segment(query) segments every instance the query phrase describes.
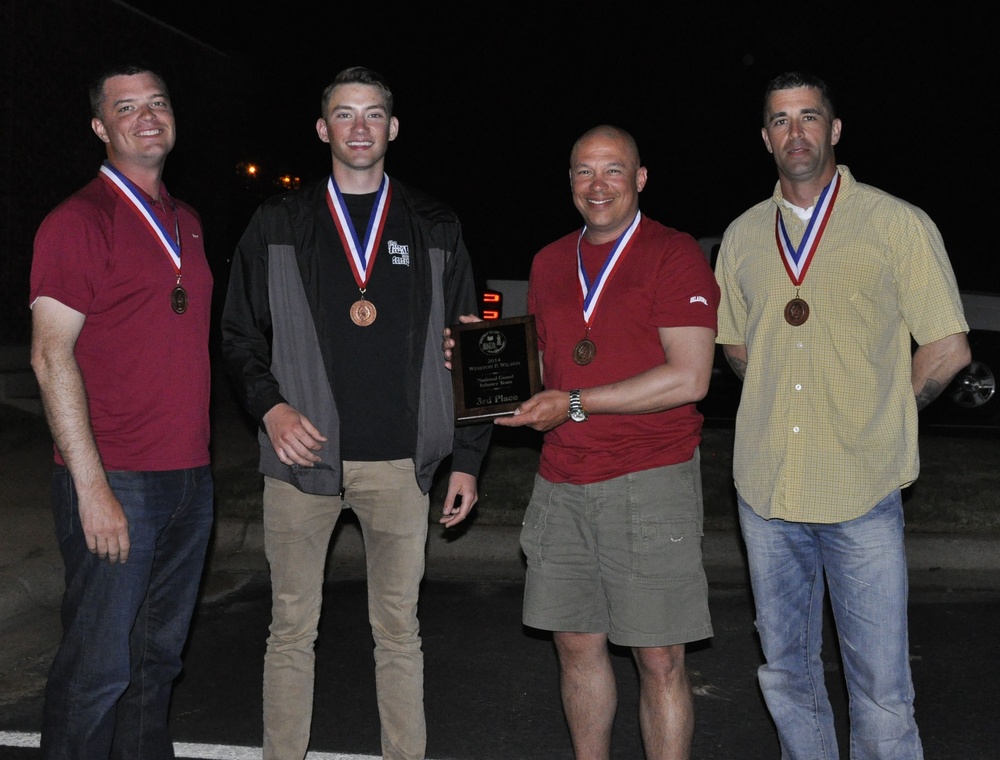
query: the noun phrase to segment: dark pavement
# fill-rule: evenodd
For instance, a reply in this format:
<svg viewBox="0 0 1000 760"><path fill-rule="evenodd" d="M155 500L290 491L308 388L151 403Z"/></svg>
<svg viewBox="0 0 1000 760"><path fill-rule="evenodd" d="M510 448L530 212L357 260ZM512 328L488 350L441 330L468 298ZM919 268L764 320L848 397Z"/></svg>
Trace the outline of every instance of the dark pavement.
<svg viewBox="0 0 1000 760"><path fill-rule="evenodd" d="M429 759L436 760L560 760L573 757L559 702L555 654L548 634L523 627L520 622L521 583L513 579L426 581L420 611L424 640ZM911 600L911 648L918 720L928 760L992 760L1000 756L1000 726L996 720L1000 656L996 635L1000 621L1000 593L917 591ZM257 576L236 593L202 608L195 624L172 709L173 739L212 748L186 757L259 757L261 700L261 663L270 612L266 577ZM760 661L747 588L713 583L710 600L715 636L688 647L687 661L695 694L696 728L693 757L708 760L772 760L778 757L777 740L756 686L755 670ZM380 756L370 635L367 624L364 580L329 582L317 650L317 686L311 751L324 758L368 758ZM614 650L613 659L619 685L619 708L615 728L613 757L619 760L642 758L637 722L637 678L626 650ZM7 705L0 720L0 732L37 731L42 700L36 696ZM824 657L846 759L844 688L836 649L828 631ZM38 750L0 748L1 758L36 758Z"/></svg>
<svg viewBox="0 0 1000 760"><path fill-rule="evenodd" d="M520 625L521 583L440 581L427 583L420 603L425 655L429 757L457 760L547 760L573 757L559 701L556 661L550 635ZM1000 758L1000 728L995 719L996 684L1000 678L1000 650L994 634L1000 621L1000 594L943 594L917 594L911 609L911 646L918 714L927 758ZM748 589L720 587L711 592L714 638L689 646L687 661L696 697L697 725L693 758L761 760L778 757L777 741L757 688L755 669L761 663ZM187 676L177 689L174 734L185 741L219 742L216 732L232 726L231 743L246 739L246 729L259 731L260 660L268 619L267 589L258 587L241 596L238 609L203 615L198 621L187 662ZM370 637L367 629L364 582L329 583L319 642L313 748L328 751L379 754ZM614 660L620 694L613 758L642 758L637 721L637 679L628 650L615 649ZM826 659L831 689L846 714L838 656L829 632ZM234 692L244 694L246 709L225 713ZM229 672L239 679L220 701L217 689ZM230 615L237 610L243 625L234 628ZM215 714L207 727L201 721Z"/></svg>

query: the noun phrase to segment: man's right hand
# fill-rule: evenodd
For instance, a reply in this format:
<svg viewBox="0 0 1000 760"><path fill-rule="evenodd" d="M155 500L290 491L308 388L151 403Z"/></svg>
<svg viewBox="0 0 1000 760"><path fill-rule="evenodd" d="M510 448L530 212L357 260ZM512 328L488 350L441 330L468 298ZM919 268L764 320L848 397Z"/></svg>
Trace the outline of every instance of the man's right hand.
<svg viewBox="0 0 1000 760"><path fill-rule="evenodd" d="M106 559L111 564L120 563L125 565L130 551L130 540L128 530L128 521L120 502L109 487L100 489L100 494L85 496L78 488L79 515L89 551L102 560Z"/></svg>
<svg viewBox="0 0 1000 760"><path fill-rule="evenodd" d="M110 487L91 427L87 397L81 373L75 357L75 345L87 319L85 315L51 297L41 295L32 306L32 364L40 389L48 423L55 443L73 479L77 494L79 517L89 551L111 563L126 563L130 550L128 522L121 504Z"/></svg>
<svg viewBox="0 0 1000 760"><path fill-rule="evenodd" d="M495 425L507 427L519 427L526 426L542 432L551 430L568 421L569 399L569 392L554 390L545 390L536 394L518 406L513 415L497 417L493 421Z"/></svg>
<svg viewBox="0 0 1000 760"><path fill-rule="evenodd" d="M310 467L322 460L316 452L323 450L323 445L328 439L317 430L310 420L286 403L280 403L270 409L263 417L266 432L279 459L283 464Z"/></svg>

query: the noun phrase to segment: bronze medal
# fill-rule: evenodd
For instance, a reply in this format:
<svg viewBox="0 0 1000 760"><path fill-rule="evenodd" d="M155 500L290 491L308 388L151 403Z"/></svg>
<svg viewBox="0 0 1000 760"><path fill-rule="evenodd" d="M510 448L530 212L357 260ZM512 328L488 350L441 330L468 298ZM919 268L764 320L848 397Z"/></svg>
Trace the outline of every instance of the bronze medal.
<svg viewBox="0 0 1000 760"><path fill-rule="evenodd" d="M187 310L188 304L188 299L186 291L182 286L178 285L172 290L171 297L171 306L175 313L182 314Z"/></svg>
<svg viewBox="0 0 1000 760"><path fill-rule="evenodd" d="M808 319L810 310L807 302L800 298L796 297L789 301L784 310L784 317L787 323L793 326L800 326Z"/></svg>
<svg viewBox="0 0 1000 760"><path fill-rule="evenodd" d="M352 304L350 311L351 320L357 325L363 327L371 325L375 320L378 312L372 303L363 298Z"/></svg>
<svg viewBox="0 0 1000 760"><path fill-rule="evenodd" d="M581 366L589 364L594 358L596 354L596 346L591 340L584 338L577 343L573 352L573 358L574 362Z"/></svg>

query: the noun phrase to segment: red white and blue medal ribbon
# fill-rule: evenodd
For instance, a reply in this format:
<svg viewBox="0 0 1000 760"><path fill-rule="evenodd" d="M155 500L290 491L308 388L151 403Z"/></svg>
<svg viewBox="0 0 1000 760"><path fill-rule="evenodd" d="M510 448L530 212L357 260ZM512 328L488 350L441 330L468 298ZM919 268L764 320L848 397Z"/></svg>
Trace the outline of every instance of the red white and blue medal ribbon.
<svg viewBox="0 0 1000 760"><path fill-rule="evenodd" d="M792 244L781 216L780 209L776 209L775 235L778 249L787 273L796 288L796 295L784 307L784 317L787 323L794 327L802 326L808 319L810 311L809 304L799 296L799 287L803 281L830 218L840 188L840 175L838 170L829 184L822 190L806 228L804 235L797 250Z"/></svg>
<svg viewBox="0 0 1000 760"><path fill-rule="evenodd" d="M641 217L641 212L637 212L633 221L617 240L597 275L593 283L591 283L584 268L580 245L586 231L586 225L581 232L577 244L578 276L581 286L583 298L583 315L585 322L589 325L605 287L610 280L618 263L625 253L632 238L639 225Z"/></svg>
<svg viewBox="0 0 1000 760"><path fill-rule="evenodd" d="M590 364L596 354L596 345L588 338L592 321L603 291L615 272L620 261L627 251L635 233L639 227L642 213L637 211L633 221L616 241L595 279L591 282L584 267L580 246L587 229L585 225L577 241L578 278L581 286L583 305L583 316L585 323L585 336L574 347L574 361L580 365Z"/></svg>
<svg viewBox="0 0 1000 760"><path fill-rule="evenodd" d="M105 161L102 165L100 170L105 180L109 182L117 193L132 205L149 230L158 240L172 261L179 277L181 269L181 250L179 228L175 218L175 231L176 239L174 239L143 197L141 191L109 162Z"/></svg>
<svg viewBox="0 0 1000 760"><path fill-rule="evenodd" d="M380 241L384 228L391 199L391 185L387 175L383 174L383 178L379 188L363 240L358 237L342 195L332 175L328 181L327 203L359 289L364 293L377 254Z"/></svg>
<svg viewBox="0 0 1000 760"><path fill-rule="evenodd" d="M362 297L351 305L350 319L360 327L370 326L378 315L373 303L365 299L366 288L375 260L386 221L391 198L391 186L388 176L384 173L379 187L363 240L359 239L341 193L332 175L328 181L327 203L353 274Z"/></svg>
<svg viewBox="0 0 1000 760"><path fill-rule="evenodd" d="M801 285L831 215L839 191L840 175L839 170L832 180L822 191L798 248L792 244L783 221L780 210L776 210L775 234L779 252L788 275L796 287Z"/></svg>
<svg viewBox="0 0 1000 760"><path fill-rule="evenodd" d="M132 206L149 231L160 243L163 249L174 265L176 276L176 282L171 294L171 305L175 313L182 314L188 309L188 299L186 290L181 286L181 242L177 209L163 187L165 200L169 202L174 212L174 236L172 237L160 219L152 210L140 191L129 179L106 160L102 165L100 170L102 178L109 183L114 191Z"/></svg>

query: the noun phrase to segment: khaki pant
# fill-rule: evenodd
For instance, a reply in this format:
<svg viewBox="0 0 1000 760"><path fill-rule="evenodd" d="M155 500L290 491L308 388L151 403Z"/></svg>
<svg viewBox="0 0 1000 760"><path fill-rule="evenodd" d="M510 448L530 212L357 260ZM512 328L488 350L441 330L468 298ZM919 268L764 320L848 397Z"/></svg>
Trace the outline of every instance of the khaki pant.
<svg viewBox="0 0 1000 760"><path fill-rule="evenodd" d="M271 569L272 617L264 663L263 717L264 725L263 760L303 760L308 749L314 692L314 645L317 635L329 542L342 507L354 509L362 530L367 560L369 620L375 644L374 653L383 758L394 760L419 760L425 757L426 731L423 702L423 657L416 613L419 587L424 571L430 500L417 487L412 459L387 462L344 462L345 497L308 495L288 483L265 477L264 494L265 551Z"/></svg>

